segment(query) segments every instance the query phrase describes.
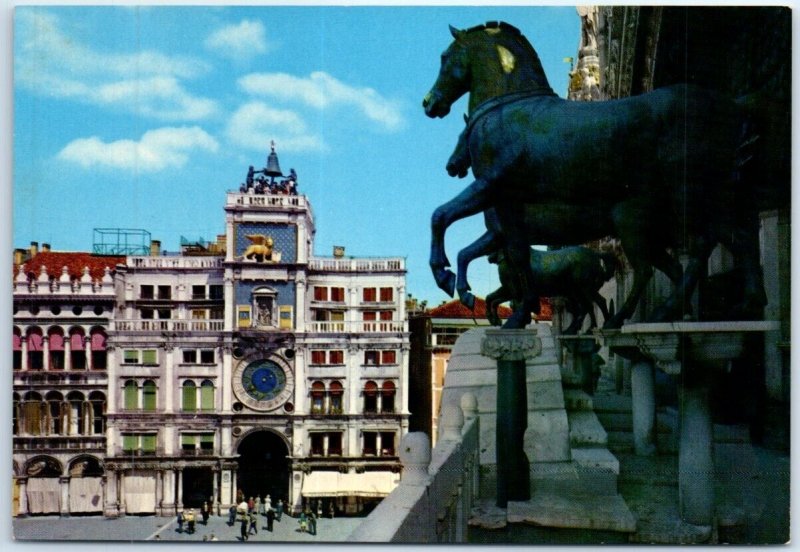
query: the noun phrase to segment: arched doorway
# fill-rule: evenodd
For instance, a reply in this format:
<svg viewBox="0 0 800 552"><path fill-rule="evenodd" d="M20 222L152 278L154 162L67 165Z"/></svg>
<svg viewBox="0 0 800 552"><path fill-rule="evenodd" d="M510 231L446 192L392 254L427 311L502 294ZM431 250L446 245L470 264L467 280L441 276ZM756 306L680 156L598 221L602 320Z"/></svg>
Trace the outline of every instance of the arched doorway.
<svg viewBox="0 0 800 552"><path fill-rule="evenodd" d="M289 462L287 458L289 451L285 442L278 434L267 430L252 432L244 438L239 445L237 451L239 455L237 474L237 487L245 498L270 495L274 505L280 497L287 503L289 497Z"/></svg>

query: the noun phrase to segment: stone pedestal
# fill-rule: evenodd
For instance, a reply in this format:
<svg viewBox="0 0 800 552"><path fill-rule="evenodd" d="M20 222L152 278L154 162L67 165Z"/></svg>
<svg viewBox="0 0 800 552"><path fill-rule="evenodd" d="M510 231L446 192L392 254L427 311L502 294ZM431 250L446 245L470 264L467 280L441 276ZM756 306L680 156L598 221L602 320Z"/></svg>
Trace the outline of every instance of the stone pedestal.
<svg viewBox="0 0 800 552"><path fill-rule="evenodd" d="M496 503L498 507L505 508L509 501L525 501L530 499L530 464L524 449L524 437L527 426L527 409L526 361L541 353L541 342L534 329L510 330L487 330L481 345L481 354L497 361L497 413L496 436L497 471L497 488Z"/></svg>
<svg viewBox="0 0 800 552"><path fill-rule="evenodd" d="M711 526L715 516L714 493L713 430L709 401L709 392L715 373L741 355L746 333L774 331L777 322L690 322L633 324L624 326L621 330L605 331L600 334L612 351L632 361L633 428L637 454L650 454L654 451L655 415L653 366L657 367L669 375L676 376L679 389L679 507L681 520L691 525Z"/></svg>

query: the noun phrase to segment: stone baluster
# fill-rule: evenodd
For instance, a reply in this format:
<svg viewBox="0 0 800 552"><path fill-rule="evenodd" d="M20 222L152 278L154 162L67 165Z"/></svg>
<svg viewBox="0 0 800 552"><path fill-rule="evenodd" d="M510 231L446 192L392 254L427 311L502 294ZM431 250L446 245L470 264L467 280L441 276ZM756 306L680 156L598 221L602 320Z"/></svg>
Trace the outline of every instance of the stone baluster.
<svg viewBox="0 0 800 552"><path fill-rule="evenodd" d="M428 470L431 459L431 450L428 436L422 432L409 432L402 439L400 444L399 457L401 463L403 467L401 484L406 485L426 485L429 481L429 477Z"/></svg>

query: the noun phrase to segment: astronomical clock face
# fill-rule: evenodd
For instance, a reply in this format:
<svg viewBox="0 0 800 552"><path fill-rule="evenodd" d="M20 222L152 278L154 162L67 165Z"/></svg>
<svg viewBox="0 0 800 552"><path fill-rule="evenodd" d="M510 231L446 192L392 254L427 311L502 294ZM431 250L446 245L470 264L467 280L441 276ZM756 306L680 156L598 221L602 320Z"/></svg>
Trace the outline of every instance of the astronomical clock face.
<svg viewBox="0 0 800 552"><path fill-rule="evenodd" d="M272 410L282 405L291 397L293 390L293 375L290 369L272 360L266 359L260 359L254 361L241 363L235 370L233 385L234 391L240 401L255 410Z"/></svg>

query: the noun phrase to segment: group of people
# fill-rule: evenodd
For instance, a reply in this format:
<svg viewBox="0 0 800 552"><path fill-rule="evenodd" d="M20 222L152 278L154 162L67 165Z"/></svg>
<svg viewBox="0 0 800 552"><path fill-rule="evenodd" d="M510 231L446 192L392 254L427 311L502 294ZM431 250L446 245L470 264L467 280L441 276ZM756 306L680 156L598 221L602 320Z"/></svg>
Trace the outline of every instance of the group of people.
<svg viewBox="0 0 800 552"><path fill-rule="evenodd" d="M240 193L245 193L266 194L272 194L297 195L297 175L294 169L291 169L289 176L277 182L274 177L268 179L264 176L255 177L255 174L262 171L255 171L253 166L249 166L246 182L240 185Z"/></svg>
<svg viewBox="0 0 800 552"><path fill-rule="evenodd" d="M229 513L229 525L233 525L238 520L240 524L241 537L242 541L248 541L250 534L258 534L258 520L260 515L266 517L267 521L266 529L272 533L274 521L280 522L284 509L284 503L282 499L278 500L277 504L273 507L270 495L266 495L263 499L260 495L257 497L251 497L247 500L242 499L240 503L235 506L231 506Z"/></svg>
<svg viewBox="0 0 800 552"><path fill-rule="evenodd" d="M185 510L180 510L177 515L178 533L184 533L184 523L186 526L186 532L190 534L194 533L197 520L197 515L194 509L192 508ZM211 511L211 507L208 502L204 502L200 512L203 524L207 525Z"/></svg>
<svg viewBox="0 0 800 552"><path fill-rule="evenodd" d="M298 519L300 527L300 532L307 532L312 535L317 535L317 520L323 517L323 503L321 499L318 499L316 505L316 510L311 503L307 503L300 515ZM328 516L333 520L335 513L335 507L333 501L328 503Z"/></svg>

